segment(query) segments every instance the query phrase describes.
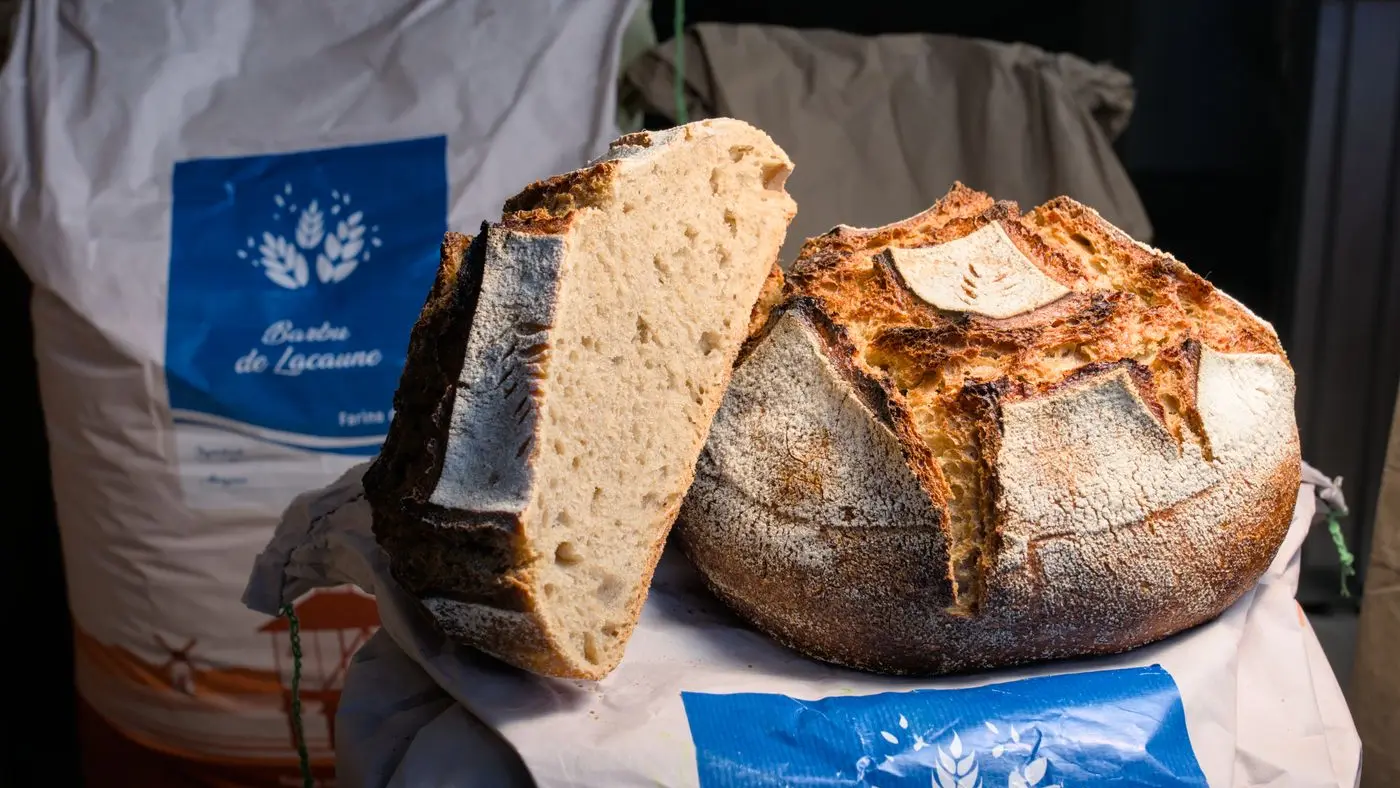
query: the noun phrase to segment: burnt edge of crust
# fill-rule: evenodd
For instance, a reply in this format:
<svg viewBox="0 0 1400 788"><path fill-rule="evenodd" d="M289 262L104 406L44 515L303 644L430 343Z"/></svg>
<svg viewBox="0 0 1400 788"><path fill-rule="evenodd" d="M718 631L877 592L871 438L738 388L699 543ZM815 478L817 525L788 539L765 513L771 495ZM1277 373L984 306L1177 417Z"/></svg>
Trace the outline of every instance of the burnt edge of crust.
<svg viewBox="0 0 1400 788"><path fill-rule="evenodd" d="M1011 401L1038 398L1048 396L1120 370L1125 371L1137 394L1147 406L1156 421L1165 428L1165 415L1151 370L1134 359L1125 358L1111 361L1090 362L1081 366L1057 381L1040 385L1027 383L1006 381L1002 396Z"/></svg>
<svg viewBox="0 0 1400 788"><path fill-rule="evenodd" d="M625 147L635 147L648 148L652 146L653 142L653 138L650 132L646 131L638 131L623 135L612 142L609 147L610 151Z"/></svg>
<svg viewBox="0 0 1400 788"><path fill-rule="evenodd" d="M1167 280L1173 281L1184 299L1199 304L1215 303L1234 315L1247 327L1237 333L1220 349L1229 352L1256 352L1277 355L1287 361L1288 357L1274 327L1259 317L1170 254L1138 242L1090 208L1068 197L1060 196L1047 201L1027 214L1027 220L1042 226L1057 223L1063 228L1074 228L1068 240L1095 254L1111 254L1129 259L1145 284L1131 291L1150 302L1154 290ZM1104 244L1102 248L1095 244L1096 239Z"/></svg>
<svg viewBox="0 0 1400 788"><path fill-rule="evenodd" d="M873 250L886 246L905 246L920 244L935 230L953 219L974 216L983 212L996 203L990 196L967 187L960 182L955 182L949 192L928 209L901 221L875 228L857 228L841 225L803 243L792 273L799 275L825 267L831 253L841 256L864 250Z"/></svg>
<svg viewBox="0 0 1400 788"><path fill-rule="evenodd" d="M883 355L902 355L928 366L934 366L975 344L1012 344L1034 347L1057 321L1082 326L1084 331L1101 332L1132 296L1126 293L1097 291L1089 292L1072 291L1052 302L1024 314L1001 319L991 318L970 313L941 313L933 307L925 305L931 318L925 325L914 324L882 328L870 339L868 351Z"/></svg>
<svg viewBox="0 0 1400 788"><path fill-rule="evenodd" d="M524 578L532 559L524 548L518 519L512 514L471 513L445 509L431 504L413 504L383 516L376 510L374 533L391 558L390 569L394 577L405 589L420 599L439 598L486 606L509 612L528 612L535 608Z"/></svg>
<svg viewBox="0 0 1400 788"><path fill-rule="evenodd" d="M458 511L427 503L442 471L442 454L485 271L486 236L494 229L487 223L474 239L455 232L445 235L438 274L410 338L407 361L394 398L395 414L382 450L363 475L363 486L372 511L373 533L390 557L391 574L409 591L421 597L436 596L511 610L528 610L529 600L513 577L528 566L529 557L522 554L518 522L510 515Z"/></svg>
<svg viewBox="0 0 1400 788"><path fill-rule="evenodd" d="M951 558L953 537L950 533L950 580L953 592L952 606L948 610L949 615L974 617L980 614L986 595L987 578L991 575L994 557L999 554L1003 535L1002 518L997 511L1001 487L1000 479L995 467L1000 450L1003 425L1002 402L1012 383L1004 377L994 381L965 384L950 404L973 424L973 438L976 442L973 453L976 458L979 490L976 499L976 531L972 535L972 552L963 559L970 562L972 584L965 589L958 581L958 571Z"/></svg>
<svg viewBox="0 0 1400 788"><path fill-rule="evenodd" d="M621 164L615 160L606 160L591 166L532 183L515 196L506 200L503 207L502 225L514 230L539 234L556 234L561 231L557 223L574 211L583 208L598 205L611 193L611 187L617 177Z"/></svg>
<svg viewBox="0 0 1400 788"><path fill-rule="evenodd" d="M441 471L441 447L448 427L485 272L485 241L491 226L485 223L475 239L458 233L447 233L442 244L439 269L419 319L411 331L405 366L393 399L394 413L382 450L364 474L364 486L371 500L386 504L403 500L425 500L436 485Z"/></svg>
<svg viewBox="0 0 1400 788"><path fill-rule="evenodd" d="M1215 460L1214 450L1199 409L1198 398L1199 375L1204 346L1197 339L1189 337L1178 346L1166 348L1159 352L1159 358L1178 367L1181 377L1181 386L1179 411L1185 426L1193 432L1198 439L1205 461ZM1177 435L1178 443L1182 436Z"/></svg>

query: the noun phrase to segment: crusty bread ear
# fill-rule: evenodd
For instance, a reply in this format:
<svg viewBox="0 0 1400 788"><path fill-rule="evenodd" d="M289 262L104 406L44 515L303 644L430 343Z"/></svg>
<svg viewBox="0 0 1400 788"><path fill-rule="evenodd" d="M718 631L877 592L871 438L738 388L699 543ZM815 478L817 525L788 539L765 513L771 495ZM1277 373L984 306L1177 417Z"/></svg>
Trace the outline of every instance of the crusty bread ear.
<svg viewBox="0 0 1400 788"><path fill-rule="evenodd" d="M717 418L681 515L681 541L714 590L757 626L814 657L860 668L900 673L937 673L1128 649L1210 619L1239 597L1265 570L1286 533L1300 475L1292 374L1272 328L1172 258L1134 242L1083 206L1061 197L1023 216L1016 207L958 186L931 211L883 229L840 228L807 243L789 275L787 300L749 341Z"/></svg>
<svg viewBox="0 0 1400 788"><path fill-rule="evenodd" d="M448 235L439 279L414 332L388 441L364 479L378 537L390 557L395 577L416 596L450 636L525 669L552 676L597 679L615 668L639 614L659 553L692 477L695 463L762 294L774 295L773 264L796 206L782 188L792 162L764 133L739 121L716 118L662 132L629 135L615 143L608 157L582 170L532 185L507 203L501 223L485 225L468 249L463 236Z"/></svg>

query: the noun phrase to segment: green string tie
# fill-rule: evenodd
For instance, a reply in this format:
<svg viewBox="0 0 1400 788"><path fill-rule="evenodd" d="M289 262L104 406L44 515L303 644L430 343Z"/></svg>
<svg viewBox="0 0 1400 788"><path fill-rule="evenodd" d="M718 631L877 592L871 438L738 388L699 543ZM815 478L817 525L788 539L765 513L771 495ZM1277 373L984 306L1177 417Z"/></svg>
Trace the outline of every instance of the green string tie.
<svg viewBox="0 0 1400 788"><path fill-rule="evenodd" d="M291 683L292 703L292 722L304 788L313 788L316 783L312 774L308 748L305 740L300 691L302 668L302 654L299 621L291 605L286 603L280 613L289 620L289 635L293 664Z"/></svg>
<svg viewBox="0 0 1400 788"><path fill-rule="evenodd" d="M1341 568L1341 595L1345 598L1351 598L1351 593L1348 586L1348 579L1356 575L1354 554L1349 550L1342 532L1340 522L1340 516L1334 512L1329 512L1327 519L1328 530L1338 555Z"/></svg>
<svg viewBox="0 0 1400 788"><path fill-rule="evenodd" d="M685 98L685 50L684 29L685 5L684 0L675 0L674 21L675 61L674 99L676 107L676 125L685 125L688 121L688 114Z"/></svg>

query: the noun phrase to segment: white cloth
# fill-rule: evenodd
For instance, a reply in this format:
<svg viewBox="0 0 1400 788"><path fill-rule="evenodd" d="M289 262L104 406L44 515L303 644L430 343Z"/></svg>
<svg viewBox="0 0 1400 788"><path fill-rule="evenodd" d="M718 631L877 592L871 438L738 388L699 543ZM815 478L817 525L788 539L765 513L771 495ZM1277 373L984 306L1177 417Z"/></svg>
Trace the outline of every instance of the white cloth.
<svg viewBox="0 0 1400 788"><path fill-rule="evenodd" d="M619 669L598 684L540 678L499 664L444 640L392 577L370 531L370 516L355 468L330 488L297 499L256 565L244 601L266 613L322 584L352 582L377 596L384 628L352 665L339 716L338 769L347 785L586 786L864 786L973 784L1023 786L1116 784L1327 787L1356 785L1359 774L1359 742L1340 689L1295 599L1300 546L1315 512L1314 487L1303 484L1287 541L1260 583L1216 620L1166 641L1116 656L940 679L899 679L851 672L807 660L743 626L706 593L688 562L672 550L661 561L641 620ZM970 694L910 692L981 687ZM1071 695L1048 702L1056 690Z"/></svg>

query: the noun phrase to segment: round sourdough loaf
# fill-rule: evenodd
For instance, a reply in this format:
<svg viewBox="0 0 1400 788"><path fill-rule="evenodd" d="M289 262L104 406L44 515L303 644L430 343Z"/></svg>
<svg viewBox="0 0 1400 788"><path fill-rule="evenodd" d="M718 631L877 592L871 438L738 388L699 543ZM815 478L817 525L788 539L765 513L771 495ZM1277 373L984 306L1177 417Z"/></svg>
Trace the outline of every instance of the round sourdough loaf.
<svg viewBox="0 0 1400 788"><path fill-rule="evenodd" d="M787 281L784 299L762 320L743 350L679 518L681 542L716 594L777 640L819 659L883 673L942 673L1130 649L1209 620L1238 599L1268 567L1288 528L1300 474L1292 372L1271 327L1170 256L1134 241L1079 203L1059 198L1029 213L959 186L926 213L881 229L838 228L806 244Z"/></svg>

